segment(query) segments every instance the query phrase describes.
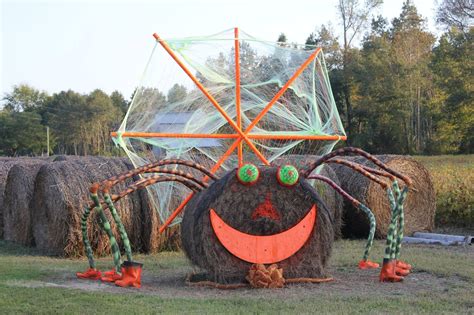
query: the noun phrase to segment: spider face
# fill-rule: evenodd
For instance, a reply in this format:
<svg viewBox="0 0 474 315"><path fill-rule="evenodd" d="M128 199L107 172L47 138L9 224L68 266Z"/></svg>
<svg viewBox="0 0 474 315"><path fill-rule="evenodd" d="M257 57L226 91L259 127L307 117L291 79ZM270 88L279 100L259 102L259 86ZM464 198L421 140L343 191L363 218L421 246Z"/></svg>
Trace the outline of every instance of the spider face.
<svg viewBox="0 0 474 315"><path fill-rule="evenodd" d="M287 272L312 276L320 276L323 264L318 257L329 257L326 252L330 250L332 239L325 245L323 250L318 249L321 232L329 229L331 236L333 232L328 213L315 191L305 179L299 177L298 170L293 166L286 165L279 168L273 167L258 167L251 165L245 165L238 169L231 171L215 182L206 190L196 195L186 208L182 224L183 247L189 258L197 265L208 270L226 268L228 273L244 274L251 263L277 263L286 267ZM308 268L312 263L302 263L308 255L317 262L314 269Z"/></svg>

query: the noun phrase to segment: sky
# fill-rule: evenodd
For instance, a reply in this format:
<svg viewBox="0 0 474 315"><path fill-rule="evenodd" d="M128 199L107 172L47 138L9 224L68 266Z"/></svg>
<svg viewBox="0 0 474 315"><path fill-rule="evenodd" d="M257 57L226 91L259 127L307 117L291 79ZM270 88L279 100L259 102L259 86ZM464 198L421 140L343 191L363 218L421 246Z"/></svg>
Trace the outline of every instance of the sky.
<svg viewBox="0 0 474 315"><path fill-rule="evenodd" d="M283 31L290 42L304 43L309 34L319 25L331 23L337 35L340 28L336 10L337 0L202 0L198 1L186 0L130 0L46 1L0 0L0 97L11 91L14 85L25 83L51 94L70 89L82 93L88 93L98 87L108 93L118 89L128 99L139 82L147 61L155 43L152 34L156 32L164 39L213 34L226 29L237 27L258 38L274 42ZM413 0L420 14L428 20L428 27L432 32L437 33L433 20L437 0ZM385 0L379 13L390 20L399 15L404 0Z"/></svg>

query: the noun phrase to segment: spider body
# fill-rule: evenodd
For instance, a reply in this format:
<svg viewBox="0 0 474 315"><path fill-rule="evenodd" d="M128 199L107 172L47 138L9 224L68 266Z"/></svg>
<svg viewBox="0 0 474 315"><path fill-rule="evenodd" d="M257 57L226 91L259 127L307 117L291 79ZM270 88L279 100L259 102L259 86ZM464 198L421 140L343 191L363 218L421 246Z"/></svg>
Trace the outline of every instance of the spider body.
<svg viewBox="0 0 474 315"><path fill-rule="evenodd" d="M261 167L259 179L251 185L245 185L239 181L236 168L195 196L185 209L181 231L183 247L188 257L194 264L207 271L215 281L224 282L231 279L242 279L253 263L277 263L284 271L286 277L325 277L325 270L331 251L334 235L333 218L314 188L304 178L300 178L293 186L283 185L277 175L278 167ZM233 240L244 244L223 244L212 218L211 210L228 226L246 236L265 236L269 242L273 242L272 238L282 235L292 229L306 229L298 239L287 239L292 255L281 260L282 256L277 254L289 249L283 248L286 244L276 242L273 255L262 252L268 248L261 248L261 253L250 253L250 257L244 253L240 253L250 246L241 239ZM314 222L303 227L313 208L315 218ZM263 257L267 257L267 260L259 261Z"/></svg>

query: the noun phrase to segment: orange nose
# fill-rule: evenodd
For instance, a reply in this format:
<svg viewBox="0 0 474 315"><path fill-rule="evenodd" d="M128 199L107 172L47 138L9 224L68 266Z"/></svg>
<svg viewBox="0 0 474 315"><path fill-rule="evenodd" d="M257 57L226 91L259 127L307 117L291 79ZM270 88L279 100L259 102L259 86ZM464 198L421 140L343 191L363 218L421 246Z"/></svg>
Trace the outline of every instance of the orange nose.
<svg viewBox="0 0 474 315"><path fill-rule="evenodd" d="M272 204L271 199L271 193L267 193L265 199L265 201L259 205L257 207L254 211L251 216L252 219L255 220L261 217L264 217L279 221L281 219L280 216L279 212L276 210Z"/></svg>

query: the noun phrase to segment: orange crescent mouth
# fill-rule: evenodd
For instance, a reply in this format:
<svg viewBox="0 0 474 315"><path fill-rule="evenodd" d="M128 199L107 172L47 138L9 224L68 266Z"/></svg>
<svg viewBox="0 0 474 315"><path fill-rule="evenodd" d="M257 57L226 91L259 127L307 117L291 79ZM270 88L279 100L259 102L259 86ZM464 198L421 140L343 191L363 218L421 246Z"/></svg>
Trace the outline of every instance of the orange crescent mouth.
<svg viewBox="0 0 474 315"><path fill-rule="evenodd" d="M270 264L281 261L291 256L301 249L310 236L315 224L317 209L315 204L301 221L291 228L283 232L271 235L258 236L241 232L233 228L224 222L213 209L210 209L210 219L212 227L217 237L223 246L231 253L235 256L245 261L252 263Z"/></svg>

